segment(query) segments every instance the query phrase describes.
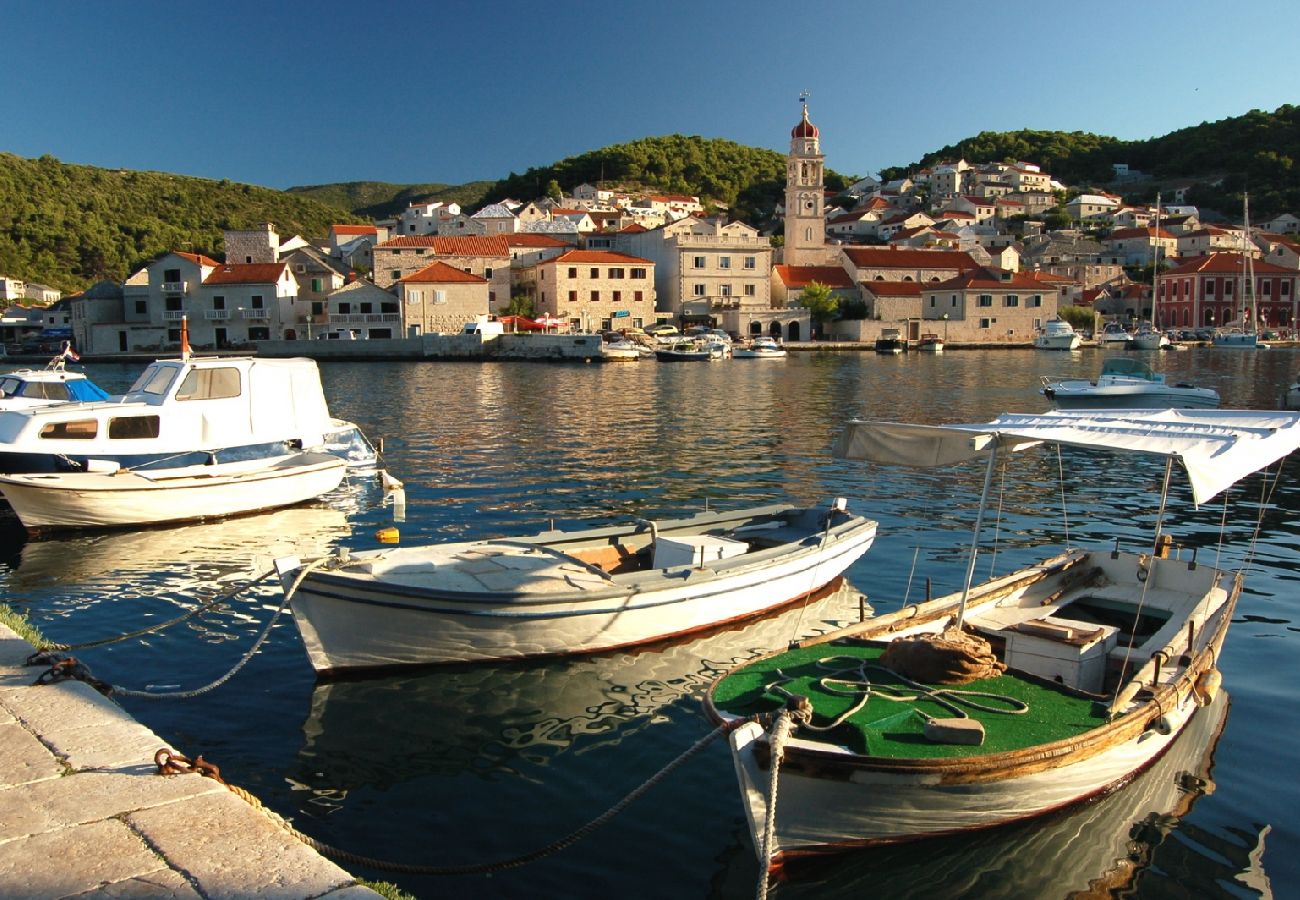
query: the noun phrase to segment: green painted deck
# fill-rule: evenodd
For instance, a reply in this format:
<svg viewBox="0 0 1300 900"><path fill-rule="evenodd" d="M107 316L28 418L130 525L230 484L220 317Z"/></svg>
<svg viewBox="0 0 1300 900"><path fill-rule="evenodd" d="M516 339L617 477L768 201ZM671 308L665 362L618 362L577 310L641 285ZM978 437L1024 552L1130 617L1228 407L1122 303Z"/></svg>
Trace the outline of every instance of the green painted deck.
<svg viewBox="0 0 1300 900"><path fill-rule="evenodd" d="M911 686L894 673L873 663L884 652L885 643L844 642L823 644L797 649L736 668L715 686L712 700L721 711L740 716L778 710L787 698L767 686L777 683L788 692L809 698L814 708L813 726L825 726L849 710L860 698L862 690L843 682L870 680L872 696L865 706L831 731L821 732L802 726L797 732L798 738L845 746L854 752L878 757L931 759L979 756L1026 748L1082 734L1107 722L1104 704L1045 682L1010 673L961 685L926 685L983 725L986 738L981 746L936 743L924 737L925 714L938 718L954 717L954 712ZM1013 698L1029 707L1024 713L1012 714L1013 703L977 693ZM972 708L972 702L991 709Z"/></svg>

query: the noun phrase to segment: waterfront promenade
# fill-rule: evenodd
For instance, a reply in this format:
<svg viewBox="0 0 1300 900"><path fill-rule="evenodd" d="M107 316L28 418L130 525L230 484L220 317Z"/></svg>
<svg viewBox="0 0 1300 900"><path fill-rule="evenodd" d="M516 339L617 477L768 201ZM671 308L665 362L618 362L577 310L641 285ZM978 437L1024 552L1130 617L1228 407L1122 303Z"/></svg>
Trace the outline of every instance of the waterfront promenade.
<svg viewBox="0 0 1300 900"><path fill-rule="evenodd" d="M38 687L32 684L44 669L23 665L33 647L0 624L0 896L31 898L93 897L208 898L321 898L355 900L380 896L293 837L267 815L217 781L196 773L159 776L153 755L162 747L184 754L187 748L172 747L86 683L73 680Z"/></svg>

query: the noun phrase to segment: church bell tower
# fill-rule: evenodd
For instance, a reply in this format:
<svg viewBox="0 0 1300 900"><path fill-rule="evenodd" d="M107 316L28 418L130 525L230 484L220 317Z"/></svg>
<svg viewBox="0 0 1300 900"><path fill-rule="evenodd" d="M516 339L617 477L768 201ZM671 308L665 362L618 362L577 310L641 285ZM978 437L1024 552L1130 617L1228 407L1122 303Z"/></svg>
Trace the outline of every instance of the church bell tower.
<svg viewBox="0 0 1300 900"><path fill-rule="evenodd" d="M824 158L820 151L818 128L809 121L806 92L800 98L802 112L800 122L792 129L790 150L787 166L787 183L785 192L784 245L783 261L786 265L805 266L826 264L828 254L825 239L824 196Z"/></svg>

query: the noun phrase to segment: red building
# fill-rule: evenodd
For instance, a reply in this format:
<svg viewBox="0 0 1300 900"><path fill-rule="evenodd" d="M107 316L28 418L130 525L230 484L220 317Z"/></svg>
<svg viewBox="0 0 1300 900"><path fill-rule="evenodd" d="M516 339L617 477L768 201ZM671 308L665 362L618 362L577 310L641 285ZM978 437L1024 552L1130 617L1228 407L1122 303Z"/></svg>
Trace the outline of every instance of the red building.
<svg viewBox="0 0 1300 900"><path fill-rule="evenodd" d="M1246 260L1243 254L1220 252L1188 260L1160 276L1156 321L1160 328L1195 328L1216 327L1239 318L1244 305L1244 321L1250 321L1252 296L1258 313L1257 328L1293 330L1297 319L1297 284L1300 272L1260 260L1250 261L1253 272L1253 290L1246 290Z"/></svg>

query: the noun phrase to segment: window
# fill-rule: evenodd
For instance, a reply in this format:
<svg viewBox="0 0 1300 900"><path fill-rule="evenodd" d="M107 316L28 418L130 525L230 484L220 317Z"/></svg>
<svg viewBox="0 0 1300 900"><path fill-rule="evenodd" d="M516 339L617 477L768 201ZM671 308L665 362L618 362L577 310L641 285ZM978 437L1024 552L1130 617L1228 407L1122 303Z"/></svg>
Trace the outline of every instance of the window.
<svg viewBox="0 0 1300 900"><path fill-rule="evenodd" d="M339 314L346 315L351 313L351 306L350 302L340 302L338 305L338 310Z"/></svg>
<svg viewBox="0 0 1300 900"><path fill-rule="evenodd" d="M929 297L929 307L933 309L936 307L937 299L934 295Z"/></svg>
<svg viewBox="0 0 1300 900"><path fill-rule="evenodd" d="M143 300L137 300L135 303L135 310L136 314L143 315L147 314L148 311L147 306L147 301Z"/></svg>
<svg viewBox="0 0 1300 900"><path fill-rule="evenodd" d="M568 278L573 279L577 279L577 267L568 267Z"/></svg>
<svg viewBox="0 0 1300 900"><path fill-rule="evenodd" d="M175 395L178 401L191 400L206 400L236 397L240 395L241 389L239 370L232 367L219 367L221 368L191 369Z"/></svg>
<svg viewBox="0 0 1300 900"><path fill-rule="evenodd" d="M599 278L599 268L595 267L591 267L589 270L589 277L594 280Z"/></svg>
<svg viewBox="0 0 1300 900"><path fill-rule="evenodd" d="M226 309L224 296L218 295L213 297L213 310L222 310Z"/></svg>
<svg viewBox="0 0 1300 900"><path fill-rule="evenodd" d="M608 271L608 277L611 279L623 279L625 276L625 269L621 268L610 268Z"/></svg>
<svg viewBox="0 0 1300 900"><path fill-rule="evenodd" d="M422 299L422 292L419 290L408 290L406 295L407 303L419 303Z"/></svg>
<svg viewBox="0 0 1300 900"><path fill-rule="evenodd" d="M756 296L756 285L752 284L745 284L744 287L744 292L745 296L753 297Z"/></svg>
<svg viewBox="0 0 1300 900"><path fill-rule="evenodd" d="M1280 288L1280 296L1288 296L1290 293L1290 281L1282 281Z"/></svg>
<svg viewBox="0 0 1300 900"><path fill-rule="evenodd" d="M729 284L721 284L720 287L720 292L722 297L728 297L732 295L732 286Z"/></svg>
<svg viewBox="0 0 1300 900"><path fill-rule="evenodd" d="M66 440L84 440L93 439L97 433L97 421L93 419L53 422L42 427L39 437L43 439Z"/></svg>
<svg viewBox="0 0 1300 900"><path fill-rule="evenodd" d="M1042 308L1042 295L1033 295L1027 299L1027 306L1033 308Z"/></svg>
<svg viewBox="0 0 1300 900"><path fill-rule="evenodd" d="M705 296L705 292L706 286L703 284L695 284L693 287L693 292L694 296L699 297Z"/></svg>
<svg viewBox="0 0 1300 900"><path fill-rule="evenodd" d="M600 298L600 292L597 290L591 290L590 293L590 302L599 302Z"/></svg>
<svg viewBox="0 0 1300 900"><path fill-rule="evenodd" d="M396 280L400 279L402 277L402 273L400 269L390 270L390 275L391 279Z"/></svg>
<svg viewBox="0 0 1300 900"><path fill-rule="evenodd" d="M445 304L447 301L447 297L445 289L434 289L433 294L433 302L436 304Z"/></svg>
<svg viewBox="0 0 1300 900"><path fill-rule="evenodd" d="M1004 307L1019 307L1019 299L1018 295L1006 295L1004 298Z"/></svg>
<svg viewBox="0 0 1300 900"><path fill-rule="evenodd" d="M756 257L752 256L745 256L743 262L744 269L751 270L756 269Z"/></svg>
<svg viewBox="0 0 1300 900"><path fill-rule="evenodd" d="M1271 295L1271 281L1264 281L1262 287L1263 287L1262 294L1263 296L1267 297Z"/></svg>
<svg viewBox="0 0 1300 900"><path fill-rule="evenodd" d="M251 300L251 308L256 309L264 309L264 299L262 295L252 295Z"/></svg>
<svg viewBox="0 0 1300 900"><path fill-rule="evenodd" d="M577 302L577 290L572 290L568 292L568 298L569 302L573 303Z"/></svg>
<svg viewBox="0 0 1300 900"><path fill-rule="evenodd" d="M697 269L705 268L706 264L706 257L702 256L697 256L693 258L693 267Z"/></svg>
<svg viewBox="0 0 1300 900"><path fill-rule="evenodd" d="M323 279L319 278L313 278L311 281L311 291L318 293L323 290Z"/></svg>
<svg viewBox="0 0 1300 900"><path fill-rule="evenodd" d="M718 260L719 267L722 269L730 269L730 258L726 256L720 256Z"/></svg>
<svg viewBox="0 0 1300 900"><path fill-rule="evenodd" d="M110 418L108 426L108 438L113 439L144 439L157 438L159 434L160 417L156 415L142 416L118 417Z"/></svg>
<svg viewBox="0 0 1300 900"><path fill-rule="evenodd" d="M979 321L979 328L984 329L990 329L993 320L987 318L981 318Z"/></svg>
<svg viewBox="0 0 1300 900"><path fill-rule="evenodd" d="M359 310L361 314L371 314L373 311L373 304L370 302L361 302ZM256 300L259 298L253 298Z"/></svg>
<svg viewBox="0 0 1300 900"><path fill-rule="evenodd" d="M166 269L164 272L164 282L171 283L179 283L181 279L180 269Z"/></svg>
<svg viewBox="0 0 1300 900"><path fill-rule="evenodd" d="M183 309L182 302L182 298L178 297L167 297L164 301L166 311L180 311Z"/></svg>
<svg viewBox="0 0 1300 900"><path fill-rule="evenodd" d="M490 267L486 267L485 272L483 277L490 280L493 274L493 269Z"/></svg>
<svg viewBox="0 0 1300 900"><path fill-rule="evenodd" d="M612 292L612 300L615 304L621 302L621 291L616 290Z"/></svg>
<svg viewBox="0 0 1300 900"><path fill-rule="evenodd" d="M636 279L643 279L647 277L647 270L644 268L631 268L631 278Z"/></svg>
<svg viewBox="0 0 1300 900"><path fill-rule="evenodd" d="M294 265L294 269L295 273L300 274L305 274L306 270L305 264L299 263Z"/></svg>
<svg viewBox="0 0 1300 900"><path fill-rule="evenodd" d="M951 296L950 303L951 308L955 309L958 305L958 296L954 294Z"/></svg>
<svg viewBox="0 0 1300 900"><path fill-rule="evenodd" d="M977 307L992 307L993 303L992 295L979 295L977 299Z"/></svg>
<svg viewBox="0 0 1300 900"><path fill-rule="evenodd" d="M643 299L643 293L640 289L634 292L634 302L641 302Z"/></svg>

